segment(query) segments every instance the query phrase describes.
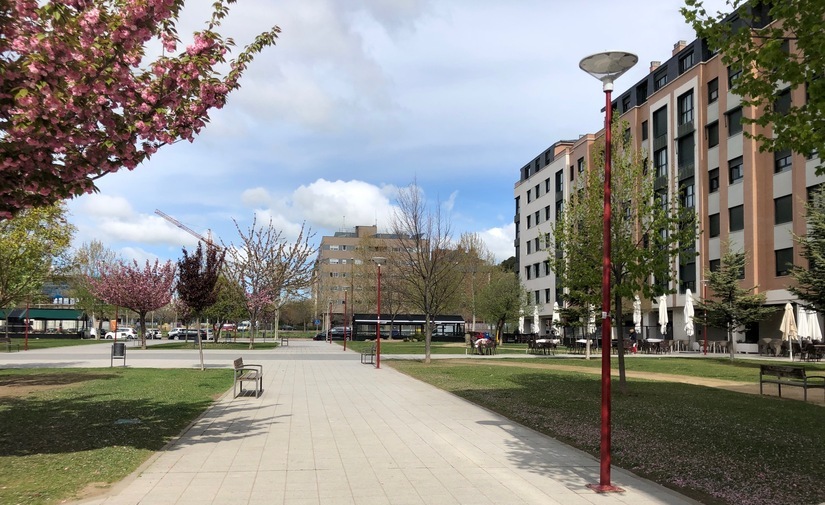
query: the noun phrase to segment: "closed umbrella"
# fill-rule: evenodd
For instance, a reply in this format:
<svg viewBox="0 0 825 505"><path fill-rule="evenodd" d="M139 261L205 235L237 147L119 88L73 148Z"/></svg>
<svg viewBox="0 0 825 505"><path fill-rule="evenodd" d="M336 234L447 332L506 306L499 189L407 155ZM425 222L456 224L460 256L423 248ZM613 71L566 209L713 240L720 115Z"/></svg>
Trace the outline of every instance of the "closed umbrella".
<svg viewBox="0 0 825 505"><path fill-rule="evenodd" d="M524 334L524 317L523 310L521 310L518 322L518 330L520 334Z"/></svg>
<svg viewBox="0 0 825 505"><path fill-rule="evenodd" d="M641 335L641 324L642 320L641 303L639 296L635 294L633 305L633 319L635 330L637 335Z"/></svg>
<svg viewBox="0 0 825 505"><path fill-rule="evenodd" d="M784 340L788 341L790 351L791 361L793 358L792 352L793 348L792 341L797 340L798 330L795 321L792 307L790 303L786 303L783 318L780 327L781 332Z"/></svg>
<svg viewBox="0 0 825 505"><path fill-rule="evenodd" d="M539 309L537 305L534 306L533 321L533 326L532 333L537 334L537 336L540 332L540 326Z"/></svg>
<svg viewBox="0 0 825 505"><path fill-rule="evenodd" d="M694 310L692 294L690 289L687 289L685 299L684 311L685 327L684 325L685 332L688 337L694 337L694 318L695 312Z"/></svg>
<svg viewBox="0 0 825 505"><path fill-rule="evenodd" d="M666 295L661 295L658 300L659 304L659 324L661 333L664 337L666 334L668 321L667 304L667 299Z"/></svg>
<svg viewBox="0 0 825 505"><path fill-rule="evenodd" d="M596 331L596 322L595 307L591 304L589 307L589 312L588 331L592 336Z"/></svg>
<svg viewBox="0 0 825 505"><path fill-rule="evenodd" d="M808 318L808 328L809 338L813 341L818 341L822 339L822 334L818 318L818 314L815 310L809 309L807 310Z"/></svg>

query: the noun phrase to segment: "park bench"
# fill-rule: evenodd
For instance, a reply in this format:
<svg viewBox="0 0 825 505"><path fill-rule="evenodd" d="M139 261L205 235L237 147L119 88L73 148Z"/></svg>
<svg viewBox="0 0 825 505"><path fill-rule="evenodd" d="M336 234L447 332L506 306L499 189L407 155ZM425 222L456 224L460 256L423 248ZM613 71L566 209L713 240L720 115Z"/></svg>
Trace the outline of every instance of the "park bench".
<svg viewBox="0 0 825 505"><path fill-rule="evenodd" d="M238 358L233 361L234 367L234 372L233 393L235 398L245 392L243 385L244 381L252 381L255 385L255 395L257 399L263 391L262 386L262 365L252 364L244 364L243 358ZM240 390L237 390L237 384L240 384Z"/></svg>
<svg viewBox="0 0 825 505"><path fill-rule="evenodd" d="M360 352L361 358L361 364L374 364L375 362L376 345L374 342L369 348L364 350Z"/></svg>
<svg viewBox="0 0 825 505"><path fill-rule="evenodd" d="M289 337L287 336L280 336L280 345L283 346L288 346L289 342Z"/></svg>
<svg viewBox="0 0 825 505"><path fill-rule="evenodd" d="M780 398L782 385L799 387L803 388L803 395L804 401L807 401L807 389L821 389L825 390L825 376L810 376L806 374L806 370L802 367L775 365L760 365L760 394L763 394L763 384L777 384ZM810 379L820 380L823 382L815 383L809 382Z"/></svg>

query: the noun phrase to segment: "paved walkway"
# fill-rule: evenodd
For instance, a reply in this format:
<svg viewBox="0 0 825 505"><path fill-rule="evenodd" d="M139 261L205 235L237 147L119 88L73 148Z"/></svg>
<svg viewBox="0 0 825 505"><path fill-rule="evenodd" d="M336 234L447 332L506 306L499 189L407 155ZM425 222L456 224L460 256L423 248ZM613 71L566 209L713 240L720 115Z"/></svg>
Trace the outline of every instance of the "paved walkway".
<svg viewBox="0 0 825 505"><path fill-rule="evenodd" d="M261 398L224 396L173 443L150 459L139 470L104 494L84 501L86 505L202 505L206 504L319 505L479 505L696 504L690 499L614 467L611 482L625 490L620 493L596 494L585 486L598 482L599 464L595 458L385 366L380 369L361 364L358 354L324 342L292 340L289 346L269 351L206 351L207 367L228 366L233 356L264 365L266 390ZM4 366L109 366L108 343L90 348L32 351L1 356ZM128 366L183 367L198 366L196 351L127 351ZM97 348L103 356L89 357Z"/></svg>

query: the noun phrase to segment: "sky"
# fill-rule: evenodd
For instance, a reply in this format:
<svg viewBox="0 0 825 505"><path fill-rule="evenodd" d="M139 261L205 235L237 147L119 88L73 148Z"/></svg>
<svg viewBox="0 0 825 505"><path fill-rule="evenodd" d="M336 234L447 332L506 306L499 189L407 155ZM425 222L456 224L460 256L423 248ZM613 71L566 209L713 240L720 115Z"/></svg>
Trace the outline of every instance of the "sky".
<svg viewBox="0 0 825 505"><path fill-rule="evenodd" d="M98 183L99 192L69 201L70 220L77 228L74 247L96 239L128 260L179 260L183 246L192 251L198 239L155 214L157 208L195 231L231 246L241 243L237 228L248 230L254 218L281 231L285 239L294 240L303 225L313 236L312 243L339 230L375 224L386 233L398 190L415 183L423 190L429 204L448 214L456 240L462 233L477 233L499 262L514 254L514 186L518 181L519 169L556 141L600 130L604 97L600 82L579 69L579 60L592 53L619 49L637 54L640 62L616 82L615 94L623 92L648 73L651 60L667 60L676 41L696 39L679 12L684 0L583 0L576 2L547 0L237 0L220 32L235 39L239 49L273 24L282 28L277 44L257 55L223 109L212 112L211 121L193 143L183 142L164 147L142 166L105 176ZM184 46L209 16L208 1L188 1L178 26ZM706 1L710 11L727 10L723 0Z"/></svg>

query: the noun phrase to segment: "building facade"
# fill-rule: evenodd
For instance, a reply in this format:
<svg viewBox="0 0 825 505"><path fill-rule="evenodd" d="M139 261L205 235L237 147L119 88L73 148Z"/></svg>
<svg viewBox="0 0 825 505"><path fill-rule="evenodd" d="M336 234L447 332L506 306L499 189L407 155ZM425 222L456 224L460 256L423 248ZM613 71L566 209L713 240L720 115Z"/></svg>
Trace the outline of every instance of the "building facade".
<svg viewBox="0 0 825 505"><path fill-rule="evenodd" d="M702 39L677 42L668 61L651 63L647 76L614 97L613 108L623 121L627 122L635 147L644 153L650 170L654 171L656 193L678 198L683 206L695 209L700 232L695 245L697 257L686 263L673 260L677 280L667 298L672 331L667 337L687 341L682 312L687 288L697 297L703 297L706 273L718 267L726 244L734 251L744 251L748 260L742 285L755 287L767 295L767 304L778 308L776 314L734 338L754 345L760 337L777 337L783 304L796 301L787 288L792 281L790 266L802 263L801 249L792 236L806 234L805 205L810 189L822 183L825 178L815 175L818 157L809 158L794 152L760 152L758 143L743 135L746 130L756 133L755 126L741 123L741 117L754 118L759 111L746 105L729 89L741 70L724 65L720 54L710 51ZM549 231L569 195L569 189L582 169L588 164L594 141L604 136L604 130L572 141L559 141L522 168L515 189L516 256L521 279L538 307L540 332L549 325L553 303L560 298L553 274L543 263L549 255L539 236ZM776 107L804 104L806 92L778 83ZM644 300L644 326L656 328L659 308ZM710 338L723 338L720 330L710 330ZM701 321L697 321L696 339L702 339ZM534 330L529 316L525 323L529 332Z"/></svg>

